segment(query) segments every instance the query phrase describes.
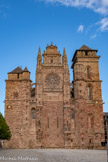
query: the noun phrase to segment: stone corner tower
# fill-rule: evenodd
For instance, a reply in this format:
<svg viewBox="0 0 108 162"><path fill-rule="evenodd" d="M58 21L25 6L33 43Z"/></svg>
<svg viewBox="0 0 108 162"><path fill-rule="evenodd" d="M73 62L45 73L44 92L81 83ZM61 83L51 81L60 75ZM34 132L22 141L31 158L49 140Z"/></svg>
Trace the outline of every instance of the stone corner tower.
<svg viewBox="0 0 108 162"><path fill-rule="evenodd" d="M27 128L29 125L29 120L28 122L29 114L29 104L30 92L31 86L30 73L27 68L26 66L24 70L23 69L19 67L8 73L8 80L6 80L6 87L5 106L5 118L10 128L12 135L11 140L6 142L5 145L5 147L10 148L21 148L28 147L27 135L29 134L29 129Z"/></svg>
<svg viewBox="0 0 108 162"><path fill-rule="evenodd" d="M97 50L94 50L84 45L80 48L81 49L76 50L72 60L73 64L72 63L73 75L73 79L74 97L75 105L74 105L77 112L77 133L78 145L81 147L85 147L87 146L91 148L96 148L101 147L101 142L104 141L104 133L103 114L103 103L101 93L101 81L99 78L99 68L98 61L100 57L101 56L97 56Z"/></svg>

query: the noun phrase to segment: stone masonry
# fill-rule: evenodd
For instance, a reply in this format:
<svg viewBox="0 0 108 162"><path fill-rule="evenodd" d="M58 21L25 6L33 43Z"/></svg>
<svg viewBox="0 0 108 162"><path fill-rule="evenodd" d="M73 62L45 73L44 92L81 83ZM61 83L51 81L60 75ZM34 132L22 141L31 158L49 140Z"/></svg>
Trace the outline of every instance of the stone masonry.
<svg viewBox="0 0 108 162"><path fill-rule="evenodd" d="M99 72L98 61L101 56L97 56L97 50L93 50L87 46L83 45L80 49L76 50L72 60L73 80L70 84L70 77L68 64L66 52L64 48L62 59L61 63L61 55L58 51L56 45L50 44L52 45L47 45L46 50L41 56L41 51L39 47L37 59L36 77L36 81L34 84L30 79L30 73L26 67L23 71L19 66L13 71L8 73L8 80L6 80L6 87L5 110L5 118L10 128L12 134L11 141L4 141L4 148L97 148L97 149L101 148L101 144L104 140L103 108L103 103L101 93L101 81L99 78ZM43 63L42 61L42 57L43 55Z"/></svg>

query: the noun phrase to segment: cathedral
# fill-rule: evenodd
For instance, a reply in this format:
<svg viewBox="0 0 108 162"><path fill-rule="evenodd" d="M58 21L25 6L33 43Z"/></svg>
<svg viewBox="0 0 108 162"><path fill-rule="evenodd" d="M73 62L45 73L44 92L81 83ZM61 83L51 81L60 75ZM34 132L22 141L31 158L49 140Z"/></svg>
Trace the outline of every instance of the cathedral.
<svg viewBox="0 0 108 162"><path fill-rule="evenodd" d="M91 148L100 149L101 147L101 143L104 142L104 133L103 110L103 102L101 92L101 82L102 82L99 78L99 72L98 61L100 57L97 54L97 50L94 50L84 45L80 48L76 50L73 56L72 61L73 79L70 83L70 76L67 57L65 49L63 51L62 60L60 51L58 51L57 46L52 44L47 46L42 56L40 47L39 49L37 57L36 75L35 84L30 79L30 73L26 66L24 70L19 67L8 73L8 78L6 81L5 109L5 117L6 121L10 128L12 136L10 140L4 142L4 148L87 148L93 149Z"/></svg>

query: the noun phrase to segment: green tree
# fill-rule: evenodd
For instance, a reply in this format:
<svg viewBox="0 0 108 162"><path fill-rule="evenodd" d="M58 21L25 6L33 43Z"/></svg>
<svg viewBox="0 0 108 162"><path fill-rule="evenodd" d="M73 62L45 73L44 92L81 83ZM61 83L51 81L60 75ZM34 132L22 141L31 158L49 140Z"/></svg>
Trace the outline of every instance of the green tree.
<svg viewBox="0 0 108 162"><path fill-rule="evenodd" d="M11 137L11 133L9 127L6 122L4 118L0 112L0 140L9 140Z"/></svg>

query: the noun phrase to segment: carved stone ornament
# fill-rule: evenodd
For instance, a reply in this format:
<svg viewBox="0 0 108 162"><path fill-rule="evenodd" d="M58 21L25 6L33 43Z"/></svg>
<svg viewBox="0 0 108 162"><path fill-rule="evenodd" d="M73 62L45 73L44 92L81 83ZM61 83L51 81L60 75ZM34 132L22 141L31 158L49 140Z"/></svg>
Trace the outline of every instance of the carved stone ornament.
<svg viewBox="0 0 108 162"><path fill-rule="evenodd" d="M7 106L8 109L12 109L12 106L10 105Z"/></svg>
<svg viewBox="0 0 108 162"><path fill-rule="evenodd" d="M51 73L46 76L46 81L45 81L47 88L58 88L60 83L60 79L58 75L55 73Z"/></svg>

